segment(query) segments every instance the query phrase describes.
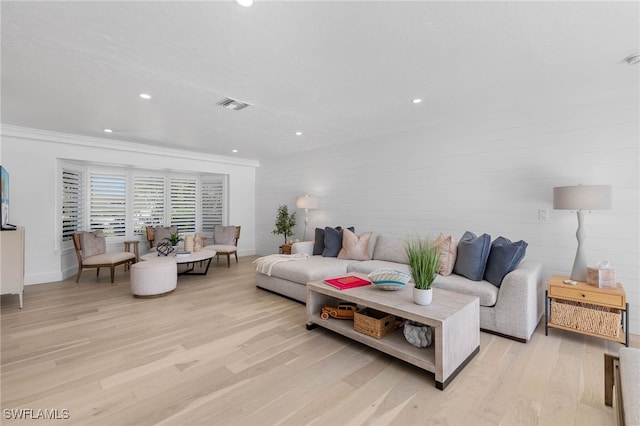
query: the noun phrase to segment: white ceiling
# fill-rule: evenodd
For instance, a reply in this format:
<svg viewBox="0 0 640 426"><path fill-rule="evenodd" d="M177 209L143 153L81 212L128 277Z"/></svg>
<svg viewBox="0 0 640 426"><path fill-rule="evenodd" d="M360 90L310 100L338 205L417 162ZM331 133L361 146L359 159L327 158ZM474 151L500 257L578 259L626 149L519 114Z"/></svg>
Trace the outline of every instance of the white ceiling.
<svg viewBox="0 0 640 426"><path fill-rule="evenodd" d="M355 141L443 123L464 123L464 119L508 110L524 100L542 110L557 98L573 99L593 93L624 88L638 90L639 66L630 67L622 59L640 50L639 2L504 2L258 1L253 8L242 8L227 0L211 2L2 2L2 123L67 133L142 143L242 158L264 159L290 152ZM214 105L227 95L253 105L241 111L230 111ZM137 96L144 92L154 97L146 102ZM417 96L425 99L419 106L409 102ZM104 128L114 129L108 136Z"/></svg>

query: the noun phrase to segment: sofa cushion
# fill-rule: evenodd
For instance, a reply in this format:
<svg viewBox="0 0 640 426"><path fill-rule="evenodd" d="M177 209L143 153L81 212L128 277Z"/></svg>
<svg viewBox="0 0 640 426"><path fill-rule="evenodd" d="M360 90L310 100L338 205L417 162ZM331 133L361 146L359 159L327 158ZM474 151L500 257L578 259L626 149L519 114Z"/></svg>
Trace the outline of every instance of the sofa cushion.
<svg viewBox="0 0 640 426"><path fill-rule="evenodd" d="M478 237L472 232L466 231L458 243L458 250L457 257L453 272L474 281L479 281L483 278L487 260L490 251L491 237L487 234L483 234Z"/></svg>
<svg viewBox="0 0 640 426"><path fill-rule="evenodd" d="M325 227L324 232L324 248L322 254L323 257L337 257L342 247L342 235L343 235L341 227L333 228L329 227ZM356 232L354 227L350 227L346 229L348 229L352 232Z"/></svg>
<svg viewBox="0 0 640 426"><path fill-rule="evenodd" d="M484 279L499 288L505 275L516 268L526 254L526 249L528 245L525 241L512 242L504 237L498 237L491 245L490 251L485 270Z"/></svg>
<svg viewBox="0 0 640 426"><path fill-rule="evenodd" d="M405 241L401 238L379 235L373 253L373 259L386 261L404 264L408 264L408 260L405 249Z"/></svg>
<svg viewBox="0 0 640 426"><path fill-rule="evenodd" d="M368 250L369 259L373 259L374 249L377 242L378 235L376 234L372 234L369 241Z"/></svg>
<svg viewBox="0 0 640 426"><path fill-rule="evenodd" d="M359 236L347 229L344 229L343 234L342 247L337 257L341 259L364 260L371 260L368 251L369 243L372 233L368 232L359 235Z"/></svg>
<svg viewBox="0 0 640 426"><path fill-rule="evenodd" d="M85 259L89 257L98 255L106 253L106 241L102 230L91 232L82 232L80 236L82 249L82 258Z"/></svg>
<svg viewBox="0 0 640 426"><path fill-rule="evenodd" d="M472 281L460 275L453 274L448 276L437 275L431 287L450 290L455 292L473 295L479 297L479 302L480 306L490 307L496 304L499 292L498 288L492 284L486 281Z"/></svg>
<svg viewBox="0 0 640 426"><path fill-rule="evenodd" d="M368 274L376 269L387 268L393 269L405 272L411 273L409 265L386 261L380 260L369 260L367 261L355 261L349 264L347 270L348 273L358 272Z"/></svg>
<svg viewBox="0 0 640 426"><path fill-rule="evenodd" d="M457 256L457 241L451 236L445 237L442 233L435 241L434 244L438 248L440 253L439 264L436 272L445 276L450 275L453 271Z"/></svg>
<svg viewBox="0 0 640 426"><path fill-rule="evenodd" d="M355 261L351 260L324 257L322 256L312 256L308 259L289 262L282 262L274 265L271 272L271 276L295 282L304 285L309 281L320 280L346 274L348 265Z"/></svg>
<svg viewBox="0 0 640 426"><path fill-rule="evenodd" d="M83 266L104 265L109 265L109 264L122 262L131 259L135 259L135 254L127 252L115 252L111 253L106 253L95 255L83 260Z"/></svg>

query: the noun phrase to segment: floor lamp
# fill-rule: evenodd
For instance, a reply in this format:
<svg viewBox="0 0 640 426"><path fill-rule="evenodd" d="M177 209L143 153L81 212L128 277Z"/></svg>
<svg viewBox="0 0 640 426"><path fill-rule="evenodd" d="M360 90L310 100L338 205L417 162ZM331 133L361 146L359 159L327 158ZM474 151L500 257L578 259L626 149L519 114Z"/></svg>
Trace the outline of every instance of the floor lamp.
<svg viewBox="0 0 640 426"><path fill-rule="evenodd" d="M304 230L303 237L302 241L306 241L306 235L308 223L308 210L313 209L317 209L318 205L318 199L307 194L297 197L296 202L296 207L305 209L305 225Z"/></svg>
<svg viewBox="0 0 640 426"><path fill-rule="evenodd" d="M578 186L555 187L553 190L553 209L572 210L577 211L578 227L576 234L578 245L576 254L571 274L571 279L577 281L586 282L587 270L586 257L584 247L585 231L583 226L584 218L584 211L593 210L607 209L611 208L611 186L607 185L576 185Z"/></svg>

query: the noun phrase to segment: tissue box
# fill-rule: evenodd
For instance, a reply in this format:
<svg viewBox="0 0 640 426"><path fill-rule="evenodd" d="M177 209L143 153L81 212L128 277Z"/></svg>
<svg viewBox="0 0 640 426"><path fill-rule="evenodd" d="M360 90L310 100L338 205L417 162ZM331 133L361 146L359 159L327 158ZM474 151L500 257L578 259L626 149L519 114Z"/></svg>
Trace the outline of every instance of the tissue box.
<svg viewBox="0 0 640 426"><path fill-rule="evenodd" d="M616 288L617 286L615 270L611 269L602 269L587 267L587 284L601 288Z"/></svg>

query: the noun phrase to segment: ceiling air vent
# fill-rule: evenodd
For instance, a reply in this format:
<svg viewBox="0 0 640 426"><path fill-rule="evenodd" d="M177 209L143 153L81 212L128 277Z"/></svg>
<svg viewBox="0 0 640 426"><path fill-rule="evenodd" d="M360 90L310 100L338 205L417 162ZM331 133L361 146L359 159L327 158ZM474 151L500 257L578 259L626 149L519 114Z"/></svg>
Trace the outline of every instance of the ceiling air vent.
<svg viewBox="0 0 640 426"><path fill-rule="evenodd" d="M215 104L221 106L227 109L234 110L238 111L247 107L251 105L250 104L237 100L230 98L225 98Z"/></svg>

